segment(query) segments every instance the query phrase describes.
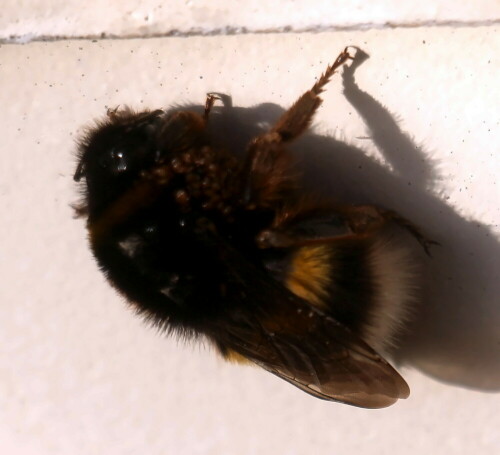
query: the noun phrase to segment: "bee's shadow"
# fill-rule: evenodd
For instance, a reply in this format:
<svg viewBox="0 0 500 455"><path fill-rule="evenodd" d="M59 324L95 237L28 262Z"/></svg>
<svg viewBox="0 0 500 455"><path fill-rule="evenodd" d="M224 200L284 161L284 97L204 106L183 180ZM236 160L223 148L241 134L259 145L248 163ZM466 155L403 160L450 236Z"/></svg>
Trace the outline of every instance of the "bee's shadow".
<svg viewBox="0 0 500 455"><path fill-rule="evenodd" d="M432 250L433 258L423 258L424 280L422 284L423 302L418 308L395 356L398 364L412 366L444 381L484 390L500 390L500 306L497 299L500 294L500 245L492 230L476 220L464 218L431 189L436 179L435 163L427 157L423 149L412 141L409 135L402 131L391 113L371 96L356 85L353 72L363 59L358 58L351 66L344 68L343 77L344 95L364 120L370 132L370 137L392 167L392 171L373 160L360 149L330 137L308 133L295 142L292 147L300 157L305 178L317 188L343 202L372 203L393 209L422 227L428 236L442 245ZM223 95L224 107L214 109L210 120L219 137L224 137L226 147L241 153L250 140L275 122L285 110L274 104L262 104L252 108L234 108L229 97ZM202 106L188 106L194 110L202 110Z"/></svg>

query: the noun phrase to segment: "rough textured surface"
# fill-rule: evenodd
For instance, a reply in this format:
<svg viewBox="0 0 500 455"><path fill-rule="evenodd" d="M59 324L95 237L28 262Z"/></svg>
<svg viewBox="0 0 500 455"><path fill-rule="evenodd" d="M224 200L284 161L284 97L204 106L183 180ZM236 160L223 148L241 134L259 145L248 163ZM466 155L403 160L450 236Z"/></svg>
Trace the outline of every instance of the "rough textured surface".
<svg viewBox="0 0 500 455"><path fill-rule="evenodd" d="M492 24L500 20L500 7L497 0L477 0L473 2L446 0L409 0L402 2L395 0L379 0L373 3L362 0L351 0L347 2L340 0L281 0L270 2L260 2L253 0L242 0L235 2L220 0L149 0L122 0L118 2L104 2L100 0L90 0L83 6L79 0L4 0L0 17L0 38L24 42L43 37L98 37L102 35L119 37L224 33L260 32L285 30L290 31L310 30L317 31L347 28L358 29L405 26L410 27L451 23L457 26L468 24Z"/></svg>
<svg viewBox="0 0 500 455"><path fill-rule="evenodd" d="M302 453L411 454L433 453L460 454L493 454L500 450L498 407L500 403L499 229L498 86L500 36L496 27L397 29L310 34L276 34L134 40L66 41L0 46L2 160L0 171L2 285L0 289L0 440L3 453L13 454L227 454ZM397 356L412 390L411 398L383 411L369 411L318 401L258 369L230 366L215 358L208 349L192 347L161 336L134 317L100 275L87 249L83 222L73 219L70 204L77 196L73 182L75 137L93 117L103 115L107 106L163 107L175 103L202 104L208 90L232 94L236 118L243 123L241 135L249 134L255 125L270 122L310 84L346 44L358 45L371 56L354 71L339 76L328 86L314 132L296 144L308 176L326 191L396 208L422 225L442 245L425 264L424 301Z"/></svg>

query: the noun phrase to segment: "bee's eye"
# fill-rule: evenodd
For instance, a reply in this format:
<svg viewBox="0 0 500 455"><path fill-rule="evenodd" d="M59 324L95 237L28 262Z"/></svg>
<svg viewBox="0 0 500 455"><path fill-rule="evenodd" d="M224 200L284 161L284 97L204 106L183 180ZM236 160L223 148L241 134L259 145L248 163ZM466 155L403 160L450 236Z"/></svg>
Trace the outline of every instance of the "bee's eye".
<svg viewBox="0 0 500 455"><path fill-rule="evenodd" d="M114 174L118 174L127 171L127 162L124 150L120 148L112 148L103 155L100 160L100 165Z"/></svg>

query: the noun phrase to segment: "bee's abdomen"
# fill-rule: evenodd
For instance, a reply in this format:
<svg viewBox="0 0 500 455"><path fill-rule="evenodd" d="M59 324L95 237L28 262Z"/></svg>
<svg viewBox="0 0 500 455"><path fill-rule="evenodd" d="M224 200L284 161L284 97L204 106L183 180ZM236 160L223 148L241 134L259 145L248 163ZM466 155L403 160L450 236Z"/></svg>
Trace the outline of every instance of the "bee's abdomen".
<svg viewBox="0 0 500 455"><path fill-rule="evenodd" d="M414 295L414 276L412 262L407 251L402 247L386 239L380 238L358 238L355 237L326 244L299 248L292 253L284 275L284 283L290 290L310 303L321 308L355 332L375 349L383 352L393 345L395 336L405 320Z"/></svg>
<svg viewBox="0 0 500 455"><path fill-rule="evenodd" d="M388 351L396 345L397 337L412 313L412 307L416 304L418 286L417 281L417 268L415 260L408 248L389 239L381 237L376 239L371 245L368 259L368 265L371 271L372 280L376 285L372 301L372 308L366 325L363 330L363 338L373 347L380 352Z"/></svg>

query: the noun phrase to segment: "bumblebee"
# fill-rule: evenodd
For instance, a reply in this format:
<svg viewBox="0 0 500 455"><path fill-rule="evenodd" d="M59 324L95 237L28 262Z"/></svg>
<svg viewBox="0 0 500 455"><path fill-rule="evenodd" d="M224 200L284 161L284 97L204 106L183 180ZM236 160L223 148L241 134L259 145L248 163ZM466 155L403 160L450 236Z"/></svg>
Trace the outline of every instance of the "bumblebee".
<svg viewBox="0 0 500 455"><path fill-rule="evenodd" d="M128 108L108 110L106 117L88 130L79 143L78 165L73 179L80 181L83 197L77 213L86 218L90 246L99 266L109 281L145 319L162 329L184 337L208 339L226 359L254 363L316 397L367 408L383 408L410 394L407 383L378 352L386 352L411 301L416 278L408 252L385 236L385 227L394 223L410 231L427 250L430 244L418 228L395 212L370 205L356 206L320 199L304 188L287 145L306 130L321 102L320 94L334 72L351 58L347 47L312 87L289 108L269 131L253 139L240 159L215 143L207 127L217 95L208 94L204 114L188 111L146 110L138 113Z"/></svg>

